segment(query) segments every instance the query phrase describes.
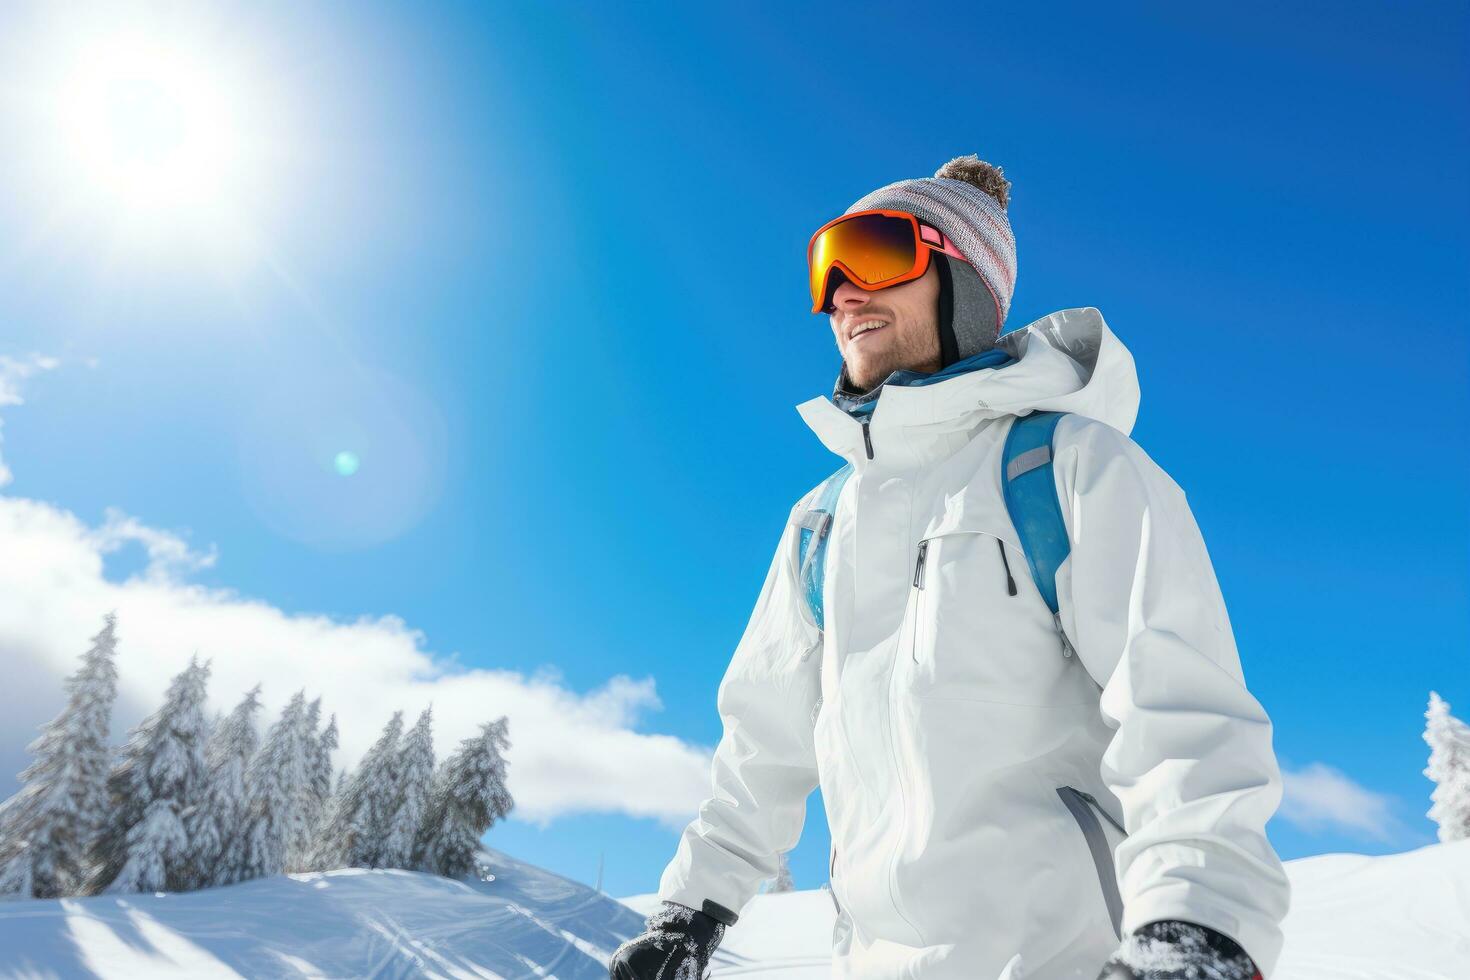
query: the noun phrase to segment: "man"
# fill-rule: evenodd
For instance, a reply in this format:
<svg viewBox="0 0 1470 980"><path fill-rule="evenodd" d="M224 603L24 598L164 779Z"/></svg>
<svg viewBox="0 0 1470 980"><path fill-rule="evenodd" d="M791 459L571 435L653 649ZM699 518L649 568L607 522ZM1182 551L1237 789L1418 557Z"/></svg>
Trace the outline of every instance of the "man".
<svg viewBox="0 0 1470 980"><path fill-rule="evenodd" d="M746 631L720 684L717 701L725 732L713 756L712 789L660 879L661 908L613 955L612 976L626 980L696 979L748 900L800 837L808 793L820 784L832 833L830 880L835 907L833 975L874 980L1066 980L1248 980L1270 975L1279 957L1290 885L1263 828L1282 797L1268 716L1248 691L1214 571L1183 491L1129 438L1140 398L1132 358L1093 307L1061 310L1000 338L1015 282L1015 248L1006 212L1009 184L998 169L972 156L954 159L932 177L900 181L868 194L815 234L810 251L814 312L827 312L843 362L834 394L798 406L808 425L852 468L832 507L820 585L812 576L810 514L823 484L794 507ZM1005 502L1001 461L1007 431L1031 412L1059 412L1048 462L1070 550L1045 594Z"/></svg>

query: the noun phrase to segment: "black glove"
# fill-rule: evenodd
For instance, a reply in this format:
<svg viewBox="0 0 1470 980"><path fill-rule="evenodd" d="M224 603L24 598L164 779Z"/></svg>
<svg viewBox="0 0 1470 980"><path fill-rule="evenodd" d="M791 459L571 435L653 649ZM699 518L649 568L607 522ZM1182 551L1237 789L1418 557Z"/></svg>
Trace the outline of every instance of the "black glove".
<svg viewBox="0 0 1470 980"><path fill-rule="evenodd" d="M1172 920L1161 920L1141 926L1128 937L1105 965L1097 980L1264 980L1253 961L1235 941L1212 929L1192 923Z"/></svg>
<svg viewBox="0 0 1470 980"><path fill-rule="evenodd" d="M647 931L625 942L614 951L610 965L610 980L701 980L705 975L711 956L723 937L726 925L705 913L674 902L664 901L660 909L646 919Z"/></svg>

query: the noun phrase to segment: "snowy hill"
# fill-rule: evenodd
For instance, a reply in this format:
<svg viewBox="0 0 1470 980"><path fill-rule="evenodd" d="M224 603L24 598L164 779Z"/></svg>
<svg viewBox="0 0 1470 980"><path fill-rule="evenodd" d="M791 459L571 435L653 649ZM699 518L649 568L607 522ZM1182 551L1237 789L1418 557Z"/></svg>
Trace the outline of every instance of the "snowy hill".
<svg viewBox="0 0 1470 980"><path fill-rule="evenodd" d="M190 893L0 903L0 977L33 980L80 977L210 980L217 978L429 977L474 978L552 976L582 980L606 980L609 951L643 928L642 918L616 899L486 847L484 857L496 876L493 881L461 883L426 874L388 870L349 870L275 877Z"/></svg>
<svg viewBox="0 0 1470 980"><path fill-rule="evenodd" d="M1281 961L1271 980L1465 980L1470 977L1470 839L1379 857L1350 854L1329 854L1285 862L1293 888L1292 908L1284 925L1287 940ZM827 976L826 948L829 944L835 909L825 889L757 896L715 956L714 977L760 974L761 980L816 980ZM654 894L626 897L624 901L645 914L659 903Z"/></svg>
<svg viewBox="0 0 1470 980"><path fill-rule="evenodd" d="M349 870L274 878L195 893L0 903L0 978L93 978L349 977L520 978L539 976L605 979L607 956L622 940L642 930L642 917L658 903L654 894L618 899L486 848L495 881L462 883L410 872ZM1465 980L1470 969L1470 840L1381 857L1333 854L1286 862L1294 890L1283 960L1273 980ZM811 980L826 976L834 907L824 889L756 896L716 955L715 977L757 976L764 980Z"/></svg>

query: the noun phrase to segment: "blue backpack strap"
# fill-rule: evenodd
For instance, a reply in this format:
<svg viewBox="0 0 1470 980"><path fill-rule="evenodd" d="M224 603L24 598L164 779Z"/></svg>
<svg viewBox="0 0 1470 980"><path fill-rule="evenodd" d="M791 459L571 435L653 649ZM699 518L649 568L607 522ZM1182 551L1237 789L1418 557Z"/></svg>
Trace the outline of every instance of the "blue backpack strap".
<svg viewBox="0 0 1470 980"><path fill-rule="evenodd" d="M1003 452L1003 492L1008 513L1016 529L1035 584L1057 621L1058 632L1062 634L1055 580L1057 570L1070 554L1070 543L1054 483L1052 442L1057 423L1067 413L1040 411L1016 418L1007 436ZM1063 633L1064 655L1072 654L1070 644Z"/></svg>
<svg viewBox="0 0 1470 980"><path fill-rule="evenodd" d="M799 577L802 583L807 604L813 619L819 629L824 629L824 614L822 597L827 543L838 498L854 467L849 462L826 479L819 487L801 520L799 547Z"/></svg>

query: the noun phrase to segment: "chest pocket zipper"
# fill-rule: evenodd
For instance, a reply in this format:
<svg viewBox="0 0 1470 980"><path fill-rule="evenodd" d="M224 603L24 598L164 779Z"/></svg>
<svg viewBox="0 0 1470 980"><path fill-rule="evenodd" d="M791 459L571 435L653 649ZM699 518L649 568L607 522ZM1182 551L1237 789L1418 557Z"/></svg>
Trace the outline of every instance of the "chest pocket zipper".
<svg viewBox="0 0 1470 980"><path fill-rule="evenodd" d="M917 592L914 603L914 612L913 635L911 642L911 658L914 663L918 663L918 652L920 645L918 632L923 620L922 613L922 594L924 590L924 580L929 540L925 539L919 542L913 581L913 586Z"/></svg>
<svg viewBox="0 0 1470 980"><path fill-rule="evenodd" d="M920 541L918 545L913 584L915 589L922 592L924 588L928 549L931 539L927 538ZM1004 567L1008 596L1015 597L1019 594L1009 563L1003 539L993 535ZM1063 627L1059 613L1054 613L1053 617L1062 656L1071 657L1075 651ZM912 661L918 663L918 621L915 623L915 639L911 653ZM988 532L974 532L984 534Z"/></svg>
<svg viewBox="0 0 1470 980"><path fill-rule="evenodd" d="M913 582L914 588L920 592L925 591L925 578L929 545L931 539L927 538L920 541L918 545ZM991 535L995 540L1004 568L1008 595L1014 597L1018 595L1017 587L1011 571L1005 549L1004 541L998 536ZM919 646L917 629L922 621L921 608L916 602L915 636L911 651L911 659L917 664ZM987 532L975 532L983 534Z"/></svg>

